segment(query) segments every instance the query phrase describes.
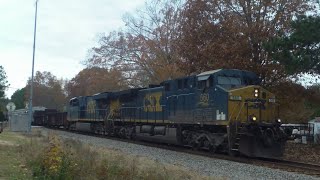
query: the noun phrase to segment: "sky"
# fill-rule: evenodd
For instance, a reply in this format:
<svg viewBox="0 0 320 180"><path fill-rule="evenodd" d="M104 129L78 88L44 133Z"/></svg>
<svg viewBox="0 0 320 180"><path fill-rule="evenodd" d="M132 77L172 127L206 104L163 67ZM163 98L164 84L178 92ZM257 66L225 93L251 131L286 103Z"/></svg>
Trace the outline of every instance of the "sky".
<svg viewBox="0 0 320 180"><path fill-rule="evenodd" d="M125 13L133 13L144 5L145 0L46 0L38 0L38 11L36 45L34 72L39 71L48 71L59 78L68 79L72 78L85 67L80 63L85 59L89 50L97 44L99 35L103 33L107 34L124 26L122 18ZM10 86L6 92L6 97L10 98L13 93L18 89L25 87L28 78L31 77L32 63L33 37L34 24L35 0L0 0L0 65L2 65L7 75Z"/></svg>

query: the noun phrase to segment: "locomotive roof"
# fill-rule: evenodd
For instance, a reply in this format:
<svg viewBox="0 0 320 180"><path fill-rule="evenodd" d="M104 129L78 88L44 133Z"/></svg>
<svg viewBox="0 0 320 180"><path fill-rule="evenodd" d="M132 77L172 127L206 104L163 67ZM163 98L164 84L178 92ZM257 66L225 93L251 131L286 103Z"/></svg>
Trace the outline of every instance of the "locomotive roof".
<svg viewBox="0 0 320 180"><path fill-rule="evenodd" d="M108 92L98 93L92 96L94 100L99 99L103 99L112 98L120 96L124 96L129 95L129 96L137 94L138 91L142 89L145 89L143 88L131 88L133 89L128 89L120 91L110 92Z"/></svg>
<svg viewBox="0 0 320 180"><path fill-rule="evenodd" d="M94 95L93 94L93 99L100 99L107 98L112 96L112 93L110 92L104 92L102 93L98 93Z"/></svg>
<svg viewBox="0 0 320 180"><path fill-rule="evenodd" d="M232 72L242 72L255 74L253 72L245 70L233 69L215 69L217 70L212 70L203 72L197 75L198 77L200 76L204 76L213 74L221 71Z"/></svg>
<svg viewBox="0 0 320 180"><path fill-rule="evenodd" d="M218 69L216 70L206 71L201 73L196 76L199 76L210 75L217 72L221 71L223 69Z"/></svg>

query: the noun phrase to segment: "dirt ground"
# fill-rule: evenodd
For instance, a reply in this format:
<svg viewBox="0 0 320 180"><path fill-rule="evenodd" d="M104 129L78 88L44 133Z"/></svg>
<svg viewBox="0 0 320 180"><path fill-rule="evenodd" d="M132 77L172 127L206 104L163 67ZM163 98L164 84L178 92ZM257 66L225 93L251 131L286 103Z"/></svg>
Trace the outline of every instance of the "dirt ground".
<svg viewBox="0 0 320 180"><path fill-rule="evenodd" d="M304 144L296 143L289 141L291 142L287 142L284 155L284 159L288 160L297 161L315 164L320 164L320 145L308 144Z"/></svg>

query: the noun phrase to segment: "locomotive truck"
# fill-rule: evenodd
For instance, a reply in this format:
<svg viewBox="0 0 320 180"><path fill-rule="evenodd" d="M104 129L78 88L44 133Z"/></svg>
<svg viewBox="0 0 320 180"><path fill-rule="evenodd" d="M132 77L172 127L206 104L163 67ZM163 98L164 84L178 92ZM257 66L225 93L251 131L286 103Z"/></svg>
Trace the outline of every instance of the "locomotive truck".
<svg viewBox="0 0 320 180"><path fill-rule="evenodd" d="M274 94L260 86L260 81L258 76L252 72L233 69L217 69L199 74L162 82L158 85L150 85L146 88L135 88L114 92L105 92L89 96L74 97L69 102L66 128L79 131L90 131L96 133L116 136L124 138L137 139L187 146L197 149L205 149L213 152L218 151L233 154L241 154L252 157L278 157L283 154L286 136L281 127L281 121L279 117L279 107Z"/></svg>

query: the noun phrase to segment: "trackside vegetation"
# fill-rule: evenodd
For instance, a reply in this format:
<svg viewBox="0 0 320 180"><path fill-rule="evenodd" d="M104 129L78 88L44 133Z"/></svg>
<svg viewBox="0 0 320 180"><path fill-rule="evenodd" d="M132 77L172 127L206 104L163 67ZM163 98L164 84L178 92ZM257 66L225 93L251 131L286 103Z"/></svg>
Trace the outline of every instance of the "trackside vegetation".
<svg viewBox="0 0 320 180"><path fill-rule="evenodd" d="M131 156L117 151L104 148L93 147L74 140L61 139L56 135L50 133L44 137L40 131L26 135L13 133L4 131L0 136L0 179L39 179L54 180L59 179L63 180L74 179L148 179L214 179L209 177L204 177L175 165L167 165L142 157Z"/></svg>

